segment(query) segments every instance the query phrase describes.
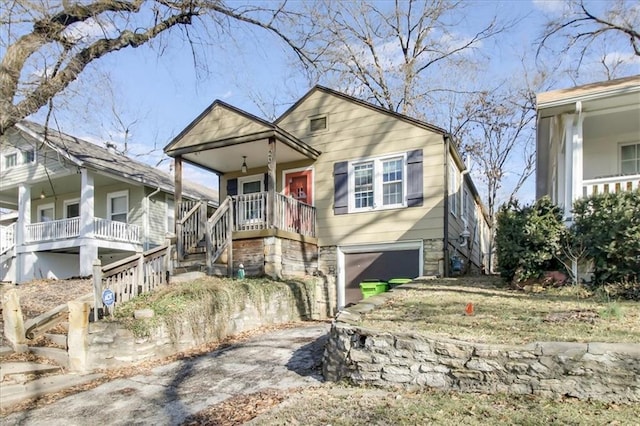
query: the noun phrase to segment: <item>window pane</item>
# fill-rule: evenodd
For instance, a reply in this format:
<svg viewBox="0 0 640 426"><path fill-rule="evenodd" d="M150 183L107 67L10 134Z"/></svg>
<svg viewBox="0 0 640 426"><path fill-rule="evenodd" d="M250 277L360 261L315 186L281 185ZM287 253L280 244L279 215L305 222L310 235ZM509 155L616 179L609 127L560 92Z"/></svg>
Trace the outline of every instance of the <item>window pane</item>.
<svg viewBox="0 0 640 426"><path fill-rule="evenodd" d="M632 160L622 161L621 164L621 173L624 175L636 174L637 170L636 165L639 162L633 159Z"/></svg>
<svg viewBox="0 0 640 426"><path fill-rule="evenodd" d="M71 218L78 217L79 215L79 205L80 204L76 203L75 204L71 204L67 205L66 210L66 216L67 218Z"/></svg>
<svg viewBox="0 0 640 426"><path fill-rule="evenodd" d="M16 166L17 162L17 156L14 152L13 154L7 155L5 158L5 167L7 168Z"/></svg>
<svg viewBox="0 0 640 426"><path fill-rule="evenodd" d="M33 162L35 157L34 156L34 151L32 150L28 150L30 151L23 151L23 163L27 164Z"/></svg>
<svg viewBox="0 0 640 426"><path fill-rule="evenodd" d="M40 216L39 220L40 222L44 222L53 221L54 219L53 214L54 216L54 212L53 208L45 208L40 210Z"/></svg>
<svg viewBox="0 0 640 426"><path fill-rule="evenodd" d="M256 193L260 192L261 188L261 182L259 181L253 181L251 182L247 182L243 183L242 189L242 193L245 194Z"/></svg>
<svg viewBox="0 0 640 426"><path fill-rule="evenodd" d="M621 159L622 161L629 160L634 160L638 158L637 151L636 153L637 147L637 145L627 145L621 147Z"/></svg>
<svg viewBox="0 0 640 426"><path fill-rule="evenodd" d="M121 196L119 197L115 197L111 198L111 220L122 222L127 222L127 196Z"/></svg>
<svg viewBox="0 0 640 426"><path fill-rule="evenodd" d="M383 162L383 205L403 204L403 186L402 182L403 176L403 163L402 159L394 159Z"/></svg>
<svg viewBox="0 0 640 426"><path fill-rule="evenodd" d="M310 129L312 132L326 129L327 126L326 117L317 117L319 118L314 118L310 120Z"/></svg>
<svg viewBox="0 0 640 426"><path fill-rule="evenodd" d="M373 207L373 162L359 164L354 166L354 175L355 181L354 186L355 204L355 208L360 208Z"/></svg>

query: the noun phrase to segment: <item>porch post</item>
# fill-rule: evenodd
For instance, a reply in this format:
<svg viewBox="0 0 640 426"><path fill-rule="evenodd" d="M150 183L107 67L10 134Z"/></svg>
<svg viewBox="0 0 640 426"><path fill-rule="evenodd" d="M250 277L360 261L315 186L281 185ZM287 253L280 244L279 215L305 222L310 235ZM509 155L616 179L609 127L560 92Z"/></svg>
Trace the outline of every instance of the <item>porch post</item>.
<svg viewBox="0 0 640 426"><path fill-rule="evenodd" d="M15 248L16 260L16 268L15 273L16 285L25 282L29 279L29 275L27 268L27 258L28 254L24 250L24 246L27 241L27 227L31 222L31 203L30 186L20 183L18 189L18 216L16 226Z"/></svg>
<svg viewBox="0 0 640 426"><path fill-rule="evenodd" d="M93 272L93 263L98 257L98 249L94 239L94 193L94 177L85 167L81 171L81 184L79 236L80 241L79 266L79 275L83 277L91 276Z"/></svg>
<svg viewBox="0 0 640 426"><path fill-rule="evenodd" d="M182 157L177 155L174 159L174 217L176 241L177 257L180 261L184 257L182 235L181 214L182 208L181 204L182 200Z"/></svg>
<svg viewBox="0 0 640 426"><path fill-rule="evenodd" d="M576 104L576 109L577 113L575 117L573 137L573 154L572 163L573 175L572 181L573 185L572 192L572 200L571 209L574 201L582 197L583 193L582 183L583 177L583 126L584 116L582 112L581 102L579 100Z"/></svg>
<svg viewBox="0 0 640 426"><path fill-rule="evenodd" d="M268 175L267 179L268 183L267 214L268 225L270 228L274 228L276 224L275 209L276 203L276 199L275 195L276 191L276 140L273 136L268 139L269 146L268 157Z"/></svg>
<svg viewBox="0 0 640 426"><path fill-rule="evenodd" d="M573 191L573 185L574 145L574 114L568 114L563 116L565 154L564 159L565 165L564 188L564 199L563 201L564 217L565 222L571 222L571 216L572 202L574 198Z"/></svg>

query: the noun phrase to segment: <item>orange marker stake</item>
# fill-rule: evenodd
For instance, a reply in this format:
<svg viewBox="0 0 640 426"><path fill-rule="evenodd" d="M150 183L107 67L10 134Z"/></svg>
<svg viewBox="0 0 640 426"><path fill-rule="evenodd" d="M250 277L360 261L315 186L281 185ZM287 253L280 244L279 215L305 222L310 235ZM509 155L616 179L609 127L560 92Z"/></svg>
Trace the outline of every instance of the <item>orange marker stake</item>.
<svg viewBox="0 0 640 426"><path fill-rule="evenodd" d="M474 308L473 303L468 303L465 308L465 314L468 316L470 316L474 314Z"/></svg>

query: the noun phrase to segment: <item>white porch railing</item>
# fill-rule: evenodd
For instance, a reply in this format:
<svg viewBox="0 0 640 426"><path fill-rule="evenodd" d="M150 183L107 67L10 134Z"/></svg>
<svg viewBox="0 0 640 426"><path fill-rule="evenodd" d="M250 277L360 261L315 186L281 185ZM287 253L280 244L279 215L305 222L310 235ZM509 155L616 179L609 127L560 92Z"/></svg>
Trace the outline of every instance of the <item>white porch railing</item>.
<svg viewBox="0 0 640 426"><path fill-rule="evenodd" d="M0 226L0 255L1 255L8 251L15 246L15 235L16 223L11 224L6 226Z"/></svg>
<svg viewBox="0 0 640 426"><path fill-rule="evenodd" d="M140 243L140 227L136 225L99 218L94 218L94 234L96 238L125 242Z"/></svg>
<svg viewBox="0 0 640 426"><path fill-rule="evenodd" d="M275 228L307 236L315 237L316 208L278 193L275 194L274 212L270 216L268 197L268 191L249 194L233 196L234 206L234 231L245 231ZM269 223L268 217L272 217L273 223Z"/></svg>
<svg viewBox="0 0 640 426"><path fill-rule="evenodd" d="M635 190L640 188L640 175L630 175L626 176L622 176L583 180L583 196L585 197L596 194L609 193L616 193L618 192Z"/></svg>
<svg viewBox="0 0 640 426"><path fill-rule="evenodd" d="M26 226L26 242L34 242L56 240L77 237L79 234L79 217L35 223Z"/></svg>
<svg viewBox="0 0 640 426"><path fill-rule="evenodd" d="M78 237L80 236L80 217L70 218L44 222L33 223L26 226L26 243L53 241ZM94 237L100 239L133 243L140 244L140 226L99 218L94 218L93 222L94 228Z"/></svg>

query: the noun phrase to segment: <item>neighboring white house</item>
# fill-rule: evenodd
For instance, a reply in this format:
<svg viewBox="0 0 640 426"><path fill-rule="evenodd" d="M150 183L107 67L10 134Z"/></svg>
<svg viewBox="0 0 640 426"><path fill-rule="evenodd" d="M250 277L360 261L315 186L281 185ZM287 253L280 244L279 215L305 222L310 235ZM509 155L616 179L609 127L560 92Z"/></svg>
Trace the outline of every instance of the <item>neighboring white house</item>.
<svg viewBox="0 0 640 426"><path fill-rule="evenodd" d="M167 233L174 233L173 177L148 165L133 160L116 152L32 122L22 121L0 138L0 208L12 210L12 215L2 217L0 224L0 281L20 283L34 279L47 278L60 279L91 275L93 260L100 259L106 264L164 243ZM217 206L217 191L185 182L182 191L188 200L209 200L209 207Z"/></svg>
<svg viewBox="0 0 640 426"><path fill-rule="evenodd" d="M566 221L571 223L571 208L575 200L594 193L615 192L640 188L640 76L623 78L537 94L537 153L536 194L537 198L547 195L557 204L564 208Z"/></svg>

